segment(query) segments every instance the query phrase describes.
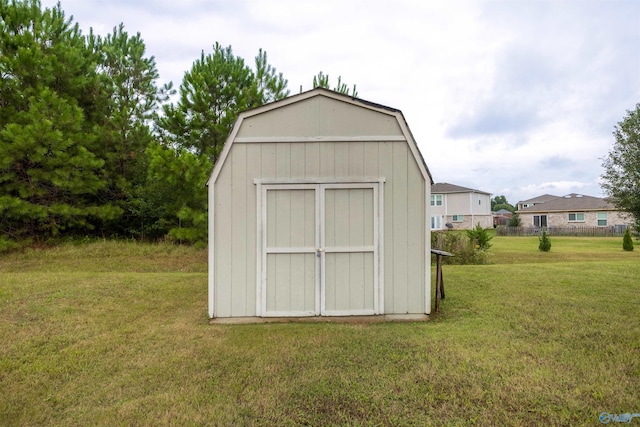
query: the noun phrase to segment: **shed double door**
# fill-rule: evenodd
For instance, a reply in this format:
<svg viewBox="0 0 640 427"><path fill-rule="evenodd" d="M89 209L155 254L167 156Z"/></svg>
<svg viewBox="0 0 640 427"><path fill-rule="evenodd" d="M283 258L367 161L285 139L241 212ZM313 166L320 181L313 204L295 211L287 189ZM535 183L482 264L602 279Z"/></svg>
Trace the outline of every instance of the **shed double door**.
<svg viewBox="0 0 640 427"><path fill-rule="evenodd" d="M337 316L377 314L379 310L378 249L378 183L353 184L316 184L264 185L262 196L262 266L258 300L262 305L259 309L263 316Z"/></svg>

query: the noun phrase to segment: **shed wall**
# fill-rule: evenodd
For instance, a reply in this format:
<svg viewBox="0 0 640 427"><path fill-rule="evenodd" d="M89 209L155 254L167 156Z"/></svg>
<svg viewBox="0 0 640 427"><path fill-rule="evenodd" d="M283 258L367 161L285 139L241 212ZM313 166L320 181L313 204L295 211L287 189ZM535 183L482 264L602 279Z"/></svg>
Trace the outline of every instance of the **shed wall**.
<svg viewBox="0 0 640 427"><path fill-rule="evenodd" d="M391 121L379 120L375 133L393 135L389 141L367 141L333 142L237 142L233 144L216 180L208 189L215 194L212 212L215 217L214 244L215 263L214 274L215 286L214 313L216 317L256 316L257 246L257 208L255 179L304 179L308 180L385 178L383 223L384 283L384 309L386 314L426 313L424 289L429 277L425 277L425 243L429 230L425 230L425 192L429 191L407 142L397 139L402 134L393 116ZM282 120L263 120L260 115L246 121L238 132L238 139L267 134L265 127L272 133L292 132L291 126L281 125L296 117L286 117ZM318 134L312 123L293 129L297 135ZM354 118L356 123L371 122L370 111L362 109L363 114ZM355 127L353 122L338 129L342 136ZM353 113L353 107L349 107L350 112L339 110L338 115ZM309 103L304 108L312 108L314 103ZM354 136L363 135L360 130ZM328 133L326 128L319 134Z"/></svg>
<svg viewBox="0 0 640 427"><path fill-rule="evenodd" d="M272 136L278 137L297 136L316 137L325 135L334 136L346 136L359 137L365 135L386 136L398 136L402 133L395 116L390 114L382 114L376 111L352 105L352 104L325 97L315 97L302 102L286 106L247 118L243 123L237 134L237 139L246 138ZM314 120L309 120L310 116Z"/></svg>

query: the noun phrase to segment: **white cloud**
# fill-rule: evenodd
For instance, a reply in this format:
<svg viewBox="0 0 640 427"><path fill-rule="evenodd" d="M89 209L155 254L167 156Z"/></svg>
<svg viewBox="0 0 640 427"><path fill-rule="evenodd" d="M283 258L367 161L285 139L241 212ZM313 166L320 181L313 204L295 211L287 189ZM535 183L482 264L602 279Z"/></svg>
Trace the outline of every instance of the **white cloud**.
<svg viewBox="0 0 640 427"><path fill-rule="evenodd" d="M91 27L103 35L122 21L130 33L140 32L150 55L155 55L162 81L173 80L176 87L202 51L209 53L214 42L232 46L235 53L251 64L260 47L267 51L269 62L287 77L292 94L311 87L312 77L320 70L357 88L362 98L402 110L435 179L507 196L511 203L547 192L559 195L572 192L601 195L598 182L601 160L612 144L612 128L640 99L640 2L628 0L560 1L395 1L370 0L309 2L292 0L250 1L195 0L178 2L167 0L61 0L62 8L78 22L85 32ZM43 0L45 7L55 4L58 0Z"/></svg>

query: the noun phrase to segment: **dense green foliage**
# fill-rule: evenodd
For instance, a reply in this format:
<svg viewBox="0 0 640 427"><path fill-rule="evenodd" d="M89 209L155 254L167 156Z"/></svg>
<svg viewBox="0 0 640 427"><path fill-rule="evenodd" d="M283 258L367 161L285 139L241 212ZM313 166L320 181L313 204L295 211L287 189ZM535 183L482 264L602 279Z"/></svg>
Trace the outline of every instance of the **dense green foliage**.
<svg viewBox="0 0 640 427"><path fill-rule="evenodd" d="M550 251L551 247L551 241L546 231L544 230L543 229L542 234L539 238L539 243L538 247L540 251L546 252Z"/></svg>
<svg viewBox="0 0 640 427"><path fill-rule="evenodd" d="M510 227L520 227L522 224L521 218L520 218L518 213L517 212L513 212L512 216L509 220L507 224Z"/></svg>
<svg viewBox="0 0 640 427"><path fill-rule="evenodd" d="M99 58L96 45L82 36L78 26L67 19L59 6L42 11L38 1L12 2L0 0L1 15L0 32L0 146L0 250L10 242L22 242L44 237L57 236L64 232L94 229L97 223L117 218L123 211L104 195L110 190L107 160L101 151L102 142L99 138L104 118L101 108L108 98L95 65Z"/></svg>
<svg viewBox="0 0 640 427"><path fill-rule="evenodd" d="M234 122L240 112L287 96L289 92L286 88L287 81L267 63L267 54L261 50L255 60L255 71L245 64L244 59L234 56L231 46L223 47L216 43L211 54L201 53L201 58L195 61L190 71L186 73L179 91L179 101L175 104L168 104L163 107L164 115L157 121L162 142L167 146L187 149L197 155L207 155L212 163L216 161Z"/></svg>
<svg viewBox="0 0 640 427"><path fill-rule="evenodd" d="M631 231L627 228L624 235L623 240L623 250L628 251L632 251L634 250L634 246L632 238L630 232Z"/></svg>
<svg viewBox="0 0 640 427"><path fill-rule="evenodd" d="M225 48L216 43L211 54L202 54L185 75L176 103L170 103L174 91L171 83L160 89L157 85L158 73L153 56L148 56L141 34L129 35L121 24L105 37L81 33L77 24L66 18L59 4L52 8L42 8L39 0L0 0L0 209L0 251L37 241L46 241L66 236L120 236L155 239L167 236L180 241L205 243L207 238L207 199L205 183L239 112L288 96L287 81L267 61L267 53L261 50L255 58L254 68L247 66L242 58L234 56L230 46Z"/></svg>
<svg viewBox="0 0 640 427"><path fill-rule="evenodd" d="M477 265L486 264L488 260L486 251L476 249L476 242L468 237L465 233L454 231L431 232L431 247L451 253L454 256L446 256L441 260L445 264L453 264L460 265L475 264ZM435 255L432 255L432 264L435 260Z"/></svg>
<svg viewBox="0 0 640 427"><path fill-rule="evenodd" d="M514 206L508 203L506 197L502 195L491 198L491 211L494 212L503 209L513 212L516 210Z"/></svg>
<svg viewBox="0 0 640 427"><path fill-rule="evenodd" d="M635 221L636 230L640 232L640 102L634 110L628 111L626 117L615 126L613 134L616 140L613 147L604 160L603 165L605 171L602 177L602 188L616 207L631 214Z"/></svg>
<svg viewBox="0 0 640 427"><path fill-rule="evenodd" d="M466 231L466 235L471 241L475 248L479 250L488 250L491 246L490 242L493 237L488 230L483 228L478 222L475 228Z"/></svg>
<svg viewBox="0 0 640 427"><path fill-rule="evenodd" d="M149 213L140 208L145 205L145 186L147 182L147 170L149 161L146 151L154 139L149 123L154 119L158 104L165 99L165 88L159 89L155 82L158 76L154 58L145 56L146 47L139 33L130 37L121 24L103 39L98 36L95 43L99 59L97 69L100 74L102 88L108 96L107 100L101 107L99 121L99 153L105 162L104 170L109 179L106 198L122 209L123 214L114 221L104 225L107 233L139 237L145 236L145 222L149 222Z"/></svg>
<svg viewBox="0 0 640 427"><path fill-rule="evenodd" d="M174 104L168 104L163 107L163 114L156 123L160 142L151 146L148 152L151 158L149 172L157 199L153 204L163 207L162 223L170 226L169 236L178 240L201 244L207 241L207 195L205 189L206 180L221 152L228 135L240 112L287 96L290 92L286 89L287 81L267 61L267 54L261 50L255 58L255 70L247 66L242 58L234 56L231 46L224 48L217 43L213 47L213 53L206 55L202 52L200 59L194 62L192 69L186 73L179 91L179 100Z"/></svg>

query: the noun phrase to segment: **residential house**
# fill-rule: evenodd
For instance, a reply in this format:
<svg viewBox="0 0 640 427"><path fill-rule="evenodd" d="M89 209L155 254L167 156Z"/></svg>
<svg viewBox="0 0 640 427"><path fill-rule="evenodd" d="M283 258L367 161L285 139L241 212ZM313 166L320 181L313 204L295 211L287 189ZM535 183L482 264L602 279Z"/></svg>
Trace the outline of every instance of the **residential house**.
<svg viewBox="0 0 640 427"><path fill-rule="evenodd" d="M431 212L431 230L452 229L473 229L478 223L485 228L493 228L493 217L491 211L491 194L486 192L447 183L436 183L431 186L431 194L430 198Z"/></svg>
<svg viewBox="0 0 640 427"><path fill-rule="evenodd" d="M516 210L520 210L544 203L551 200L558 198L558 196L551 195L547 194L543 194L545 195L538 196L534 198L523 201L518 202L516 205Z"/></svg>
<svg viewBox="0 0 640 427"><path fill-rule="evenodd" d="M521 220L522 226L545 227L606 227L611 226L626 227L632 224L630 217L625 213L617 210L613 204L604 199L575 193L571 193L562 197L546 195L523 201L517 203L518 208L517 212Z"/></svg>
<svg viewBox="0 0 640 427"><path fill-rule="evenodd" d="M513 213L510 211L505 209L501 209L493 213L493 223L494 227L500 225L508 225L509 221L512 219Z"/></svg>

